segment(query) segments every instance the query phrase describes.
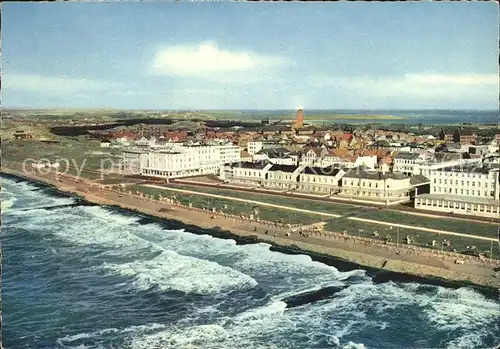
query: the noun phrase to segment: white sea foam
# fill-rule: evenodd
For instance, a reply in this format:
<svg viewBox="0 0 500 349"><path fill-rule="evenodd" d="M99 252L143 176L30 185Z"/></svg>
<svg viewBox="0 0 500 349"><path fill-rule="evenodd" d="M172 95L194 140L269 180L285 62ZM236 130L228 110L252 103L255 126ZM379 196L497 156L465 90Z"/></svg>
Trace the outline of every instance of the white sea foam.
<svg viewBox="0 0 500 349"><path fill-rule="evenodd" d="M162 290L178 290L187 293L197 293L201 294L226 292L237 289L245 289L254 287L258 284L254 279L231 268L222 266L216 263L185 256L181 256L172 251L165 251L151 260L139 260L131 263L117 264L106 264L102 266L105 270L122 275L134 277L135 282L138 288L143 289L148 289L153 286L157 286Z"/></svg>
<svg viewBox="0 0 500 349"><path fill-rule="evenodd" d="M104 208L100 206L87 206L83 209L94 216L111 224L117 224L121 226L126 226L137 222L141 217L130 215L130 216L114 212L108 209Z"/></svg>
<svg viewBox="0 0 500 349"><path fill-rule="evenodd" d="M261 307L255 308L243 313L236 316L234 320L239 322L243 321L247 321L260 320L264 318L268 319L267 318L275 316L282 316L287 306L285 302L277 300L271 301L271 303Z"/></svg>
<svg viewBox="0 0 500 349"><path fill-rule="evenodd" d="M128 344L131 349L148 349L152 348L173 349L184 348L182 349L200 348L211 349L220 348L221 344L226 343L226 348L236 348L229 346L232 344L227 343L228 339L228 335L224 328L218 325L202 325L186 328L173 328L145 336L137 335L131 337Z"/></svg>
<svg viewBox="0 0 500 349"><path fill-rule="evenodd" d="M346 349L363 349L365 348L364 344L360 343L359 344L349 341L349 342L341 348Z"/></svg>
<svg viewBox="0 0 500 349"><path fill-rule="evenodd" d="M113 335L114 336L121 334L133 333L135 334L146 333L166 328L167 326L161 324L153 323L152 324L144 325L131 326L126 328L121 329L115 328L108 328L96 331L84 333L80 333L72 335L67 335L63 337L57 339L57 343L64 347L77 348L80 346L68 346L75 342L79 341L83 339L90 339L98 337Z"/></svg>
<svg viewBox="0 0 500 349"><path fill-rule="evenodd" d="M2 188L2 192L0 195L1 204L1 208L2 212L6 212L10 207L12 207L16 200L16 198L9 193L4 193Z"/></svg>

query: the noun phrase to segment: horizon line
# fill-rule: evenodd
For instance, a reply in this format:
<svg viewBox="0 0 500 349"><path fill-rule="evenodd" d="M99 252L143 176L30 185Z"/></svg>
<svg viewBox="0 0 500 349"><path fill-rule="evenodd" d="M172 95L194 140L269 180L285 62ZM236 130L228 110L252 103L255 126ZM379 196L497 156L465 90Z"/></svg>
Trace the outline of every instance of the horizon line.
<svg viewBox="0 0 500 349"><path fill-rule="evenodd" d="M38 111L154 111L177 112L189 112L212 111L296 111L296 108L281 108L263 109L241 108L158 108L129 108L107 107L90 108L74 107L43 107L39 108L35 107L7 107L3 106L1 109L2 112L7 111L19 111L23 110ZM311 111L498 111L500 108L417 108L338 108L303 108L304 111L310 110Z"/></svg>

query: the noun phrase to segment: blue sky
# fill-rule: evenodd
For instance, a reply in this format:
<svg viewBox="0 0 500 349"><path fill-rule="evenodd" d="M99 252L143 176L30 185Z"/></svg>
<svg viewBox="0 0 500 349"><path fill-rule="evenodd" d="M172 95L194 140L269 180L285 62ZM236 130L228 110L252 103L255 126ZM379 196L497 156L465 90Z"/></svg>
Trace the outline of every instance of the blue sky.
<svg viewBox="0 0 500 349"><path fill-rule="evenodd" d="M62 108L193 109L292 109L300 105L307 109L446 108L455 109L496 109L498 105L498 13L496 3L362 3L146 3L4 3L2 14L2 102L5 107Z"/></svg>

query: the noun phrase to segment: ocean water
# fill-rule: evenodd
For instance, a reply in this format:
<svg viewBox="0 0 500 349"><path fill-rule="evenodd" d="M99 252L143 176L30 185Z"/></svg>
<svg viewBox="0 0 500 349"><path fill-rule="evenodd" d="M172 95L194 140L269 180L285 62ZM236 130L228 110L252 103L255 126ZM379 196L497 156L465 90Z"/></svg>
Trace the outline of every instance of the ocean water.
<svg viewBox="0 0 500 349"><path fill-rule="evenodd" d="M321 109L323 110L306 109L304 110L305 116L305 122L315 124L332 123L331 119L326 118L323 120L317 116L326 115L390 115L404 117L401 119L386 119L388 120L368 118L363 119L335 118L334 123L361 124L371 123L373 122L387 124L407 124L416 125L420 123L428 125L458 124L463 123L490 124L497 124L499 121L499 110L405 110L387 109L359 110L355 109L347 110L341 109L329 110ZM295 115L295 110L244 110L240 116L242 119L255 120L265 119L278 120L285 116L289 117ZM306 115L314 115L317 117L313 120L308 120Z"/></svg>
<svg viewBox="0 0 500 349"><path fill-rule="evenodd" d="M3 253L3 348L147 348L203 349L276 348L490 348L500 343L500 303L469 288L452 289L415 283L389 282L376 285L363 269L343 272L303 255L289 255L271 251L266 244L237 245L234 241L198 235L138 216L99 206L67 206L75 201L42 186L3 177L1 195L4 218L1 234ZM291 299L300 300L300 295L326 293L327 298L315 301L310 297L296 307L287 307Z"/></svg>

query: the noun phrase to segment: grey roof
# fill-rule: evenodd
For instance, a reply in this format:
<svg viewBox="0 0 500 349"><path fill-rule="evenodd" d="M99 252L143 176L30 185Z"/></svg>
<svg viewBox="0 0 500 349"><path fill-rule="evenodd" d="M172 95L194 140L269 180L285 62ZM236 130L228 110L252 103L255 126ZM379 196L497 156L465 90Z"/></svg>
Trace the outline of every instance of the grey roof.
<svg viewBox="0 0 500 349"><path fill-rule="evenodd" d="M472 165L463 165L461 166L453 166L437 169L435 171L456 172L466 172L470 173L487 174L491 171L491 169L487 167L480 167Z"/></svg>
<svg viewBox="0 0 500 349"><path fill-rule="evenodd" d="M436 159L436 161L441 162L446 161L457 160L462 158L462 154L458 153L446 152L439 152L434 154Z"/></svg>
<svg viewBox="0 0 500 349"><path fill-rule="evenodd" d="M349 178L370 179L375 180L392 179L401 180L409 178L409 177L401 173L397 172L384 172L386 173L375 171L368 171L362 167L357 167L349 170L344 176L345 178Z"/></svg>
<svg viewBox="0 0 500 349"><path fill-rule="evenodd" d="M287 149L282 147L278 147L274 148L275 147L271 148L264 148L262 149L258 152L255 154L262 155L267 155L271 157L281 157L291 152Z"/></svg>
<svg viewBox="0 0 500 349"><path fill-rule="evenodd" d="M430 183L430 179L422 175L415 175L410 177L410 184L413 185L418 185L426 183Z"/></svg>
<svg viewBox="0 0 500 349"><path fill-rule="evenodd" d="M327 167L307 167L300 173L307 174L321 175L330 176L336 176L337 174L341 169L341 168L333 166L329 166Z"/></svg>
<svg viewBox="0 0 500 349"><path fill-rule="evenodd" d="M418 158L419 156L419 154L404 152L400 153L394 158L399 159L403 159L414 160Z"/></svg>
<svg viewBox="0 0 500 349"><path fill-rule="evenodd" d="M265 162L241 162L239 163L234 165L233 168L239 168L258 169L263 169L269 164Z"/></svg>
<svg viewBox="0 0 500 349"><path fill-rule="evenodd" d="M268 170L271 171L277 171L288 172L293 173L298 167L299 166L291 165L279 165L275 164Z"/></svg>

